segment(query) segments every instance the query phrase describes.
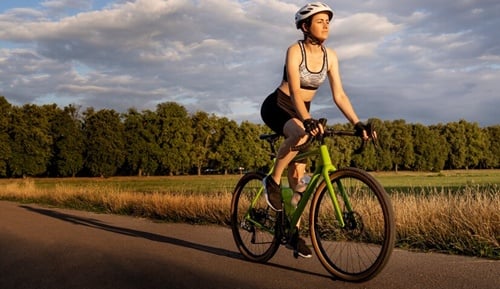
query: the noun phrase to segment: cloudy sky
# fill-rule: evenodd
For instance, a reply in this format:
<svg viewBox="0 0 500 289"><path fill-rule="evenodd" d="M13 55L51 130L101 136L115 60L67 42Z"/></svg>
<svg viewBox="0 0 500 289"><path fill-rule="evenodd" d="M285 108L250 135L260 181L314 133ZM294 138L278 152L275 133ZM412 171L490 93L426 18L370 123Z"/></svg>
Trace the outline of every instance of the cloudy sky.
<svg viewBox="0 0 500 289"><path fill-rule="evenodd" d="M123 113L130 108L155 110L157 103L172 101L181 104L193 113L199 110L236 120L260 123L259 107L264 98L277 87L281 79L286 48L303 36L294 26L294 14L305 1L247 0L0 0L0 93L13 105L56 103L60 108L72 104L98 109L109 108ZM384 120L404 119L410 123L434 124L465 120L485 126L500 124L500 0L325 0L336 12L327 45L338 52L344 87L361 119L375 117ZM332 102L329 86L324 83L313 103L313 117L328 117L330 123L347 122Z"/></svg>

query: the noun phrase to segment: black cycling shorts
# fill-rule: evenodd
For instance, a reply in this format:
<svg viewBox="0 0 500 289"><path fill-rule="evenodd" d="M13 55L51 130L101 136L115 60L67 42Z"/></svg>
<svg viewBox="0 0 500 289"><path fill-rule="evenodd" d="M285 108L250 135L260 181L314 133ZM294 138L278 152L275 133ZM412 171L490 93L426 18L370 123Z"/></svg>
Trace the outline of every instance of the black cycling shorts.
<svg viewBox="0 0 500 289"><path fill-rule="evenodd" d="M270 94L264 101L261 107L261 117L265 124L269 127L275 132L283 136L283 130L285 123L289 120L293 118L292 116L280 107L278 105L278 93L284 93L277 89L277 90Z"/></svg>
<svg viewBox="0 0 500 289"><path fill-rule="evenodd" d="M291 97L287 95L283 92L278 89L267 97L262 105L261 110L261 116L266 125L270 127L272 130L281 135L283 135L283 129L286 122L293 118L301 119L300 118L296 111L295 106L292 102ZM311 102L307 101L304 104L309 112Z"/></svg>

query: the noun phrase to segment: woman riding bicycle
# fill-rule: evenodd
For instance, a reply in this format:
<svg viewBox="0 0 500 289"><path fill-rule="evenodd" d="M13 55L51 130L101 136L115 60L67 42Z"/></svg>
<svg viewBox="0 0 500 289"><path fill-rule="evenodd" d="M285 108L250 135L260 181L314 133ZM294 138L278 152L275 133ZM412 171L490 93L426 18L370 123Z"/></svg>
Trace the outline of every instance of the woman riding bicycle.
<svg viewBox="0 0 500 289"><path fill-rule="evenodd" d="M296 193L300 193L299 182L305 171L305 163L290 163L297 153L290 148L305 142L308 134L315 135L323 133L323 128L319 122L310 115L309 108L317 90L328 76L334 102L350 122L355 125L355 129L363 139L376 138L376 134L368 135L365 125L358 118L342 86L337 56L334 50L323 46L329 35L329 25L334 16L333 10L326 4L319 2L314 2L306 5L298 10L295 16L296 28L303 32L304 38L291 45L287 51L282 82L277 89L266 98L261 107L261 116L266 125L270 127L273 131L284 136L285 140L281 145L278 151L276 163L273 172L264 179L266 198L268 204L274 211L282 211L282 200L280 186L281 177L286 167L288 167L288 179L289 185ZM306 245L304 240L299 237L297 229L297 234L292 243L299 255L306 258L312 256L311 251Z"/></svg>

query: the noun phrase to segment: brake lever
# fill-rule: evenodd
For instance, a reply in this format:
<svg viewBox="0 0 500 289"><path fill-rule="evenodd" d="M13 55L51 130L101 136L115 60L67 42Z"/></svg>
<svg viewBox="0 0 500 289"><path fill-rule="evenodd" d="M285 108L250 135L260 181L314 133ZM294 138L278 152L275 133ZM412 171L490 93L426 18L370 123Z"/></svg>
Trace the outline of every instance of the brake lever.
<svg viewBox="0 0 500 289"><path fill-rule="evenodd" d="M360 146L356 149L354 150L354 154L360 154L364 151L365 147L365 145L367 141L363 140L361 140L361 142Z"/></svg>
<svg viewBox="0 0 500 289"><path fill-rule="evenodd" d="M371 141L375 148L379 147L378 140L376 137L376 132L372 123L370 121L368 124L367 122L366 129L367 133L370 138L367 140L362 139L361 144L354 152L355 154L359 154L363 152L368 142Z"/></svg>
<svg viewBox="0 0 500 289"><path fill-rule="evenodd" d="M316 135L315 139L321 142L322 143L325 136L326 127L327 119L325 118L321 118L318 120L321 125L323 129L323 133Z"/></svg>

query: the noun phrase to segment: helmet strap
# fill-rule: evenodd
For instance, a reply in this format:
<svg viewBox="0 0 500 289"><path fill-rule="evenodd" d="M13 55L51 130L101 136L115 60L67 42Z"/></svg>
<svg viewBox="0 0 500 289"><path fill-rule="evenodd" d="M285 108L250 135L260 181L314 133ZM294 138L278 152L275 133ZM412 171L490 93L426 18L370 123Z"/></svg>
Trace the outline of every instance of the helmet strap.
<svg viewBox="0 0 500 289"><path fill-rule="evenodd" d="M318 38L313 35L310 33L305 31L305 33L304 31L305 40L309 39L313 45L322 45L323 43L323 41L318 39Z"/></svg>

